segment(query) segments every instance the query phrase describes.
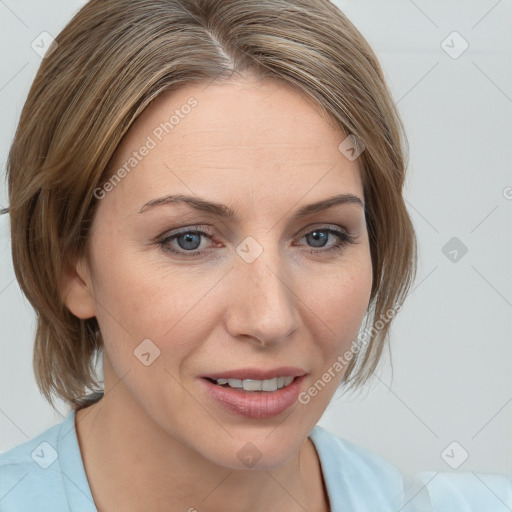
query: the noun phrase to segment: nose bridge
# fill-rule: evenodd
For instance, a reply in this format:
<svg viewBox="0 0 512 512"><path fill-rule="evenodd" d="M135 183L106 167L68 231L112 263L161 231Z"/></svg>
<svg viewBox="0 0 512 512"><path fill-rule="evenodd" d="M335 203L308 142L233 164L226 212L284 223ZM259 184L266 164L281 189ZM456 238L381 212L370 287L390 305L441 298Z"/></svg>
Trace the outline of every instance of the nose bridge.
<svg viewBox="0 0 512 512"><path fill-rule="evenodd" d="M230 328L233 335L247 335L259 339L261 343L267 344L277 342L284 339L298 327L297 299L293 291L293 285L289 272L282 272L285 265L277 243L271 241L272 235L264 237L260 235L259 239L262 243L251 236L246 237L236 248L234 297L230 317Z"/></svg>

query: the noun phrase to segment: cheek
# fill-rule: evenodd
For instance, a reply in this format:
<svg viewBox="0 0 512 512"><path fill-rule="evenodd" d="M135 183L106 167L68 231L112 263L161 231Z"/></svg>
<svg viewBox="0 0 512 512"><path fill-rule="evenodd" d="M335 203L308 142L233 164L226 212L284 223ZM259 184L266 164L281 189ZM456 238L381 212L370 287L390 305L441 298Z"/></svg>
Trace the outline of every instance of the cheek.
<svg viewBox="0 0 512 512"><path fill-rule="evenodd" d="M331 267L320 275L313 275L303 285L302 295L305 299L306 304L317 317L316 324L329 327L327 339L331 340L332 349L339 349L341 344L346 345L353 341L357 336L363 319L369 305L372 283L372 267L369 247L361 246L358 251L354 251L349 258L341 259L339 264Z"/></svg>
<svg viewBox="0 0 512 512"><path fill-rule="evenodd" d="M104 350L108 364L107 372L112 387L119 378L123 380L124 386L138 402L153 411L163 407L158 401L167 396L173 397L173 405L184 414L192 407L180 384L182 379L181 370L184 363L195 353L205 336L205 323L201 324L198 317L200 311L204 314L206 308L199 308L201 298L209 288L206 282L190 288L191 279L177 273L149 268L142 257L121 256L104 265L98 278L101 283L95 290L98 303L102 304L98 309L97 316L104 343Z"/></svg>
<svg viewBox="0 0 512 512"><path fill-rule="evenodd" d="M315 325L314 336L316 352L309 355L309 360L315 360L314 370L305 390L299 397L299 403L316 411L319 417L326 409L338 387L349 363L354 356L353 351L354 344L358 338L362 322L367 311L372 285L372 270L369 252L361 251L359 257L345 262L330 273L329 279L316 279L315 285L319 292L309 295L308 305L313 304L311 318Z"/></svg>
<svg viewBox="0 0 512 512"><path fill-rule="evenodd" d="M134 357L134 353L145 339L151 340L160 351L159 359L154 361L160 364L171 356L172 361L183 360L198 347L208 333L211 318L215 315L215 301L210 300L209 293L218 279L218 275L212 272L199 275L175 266L147 264L149 258L145 255L119 251L106 257L96 275L95 296L98 304L97 316L103 337L106 352L119 373L131 368L137 361Z"/></svg>

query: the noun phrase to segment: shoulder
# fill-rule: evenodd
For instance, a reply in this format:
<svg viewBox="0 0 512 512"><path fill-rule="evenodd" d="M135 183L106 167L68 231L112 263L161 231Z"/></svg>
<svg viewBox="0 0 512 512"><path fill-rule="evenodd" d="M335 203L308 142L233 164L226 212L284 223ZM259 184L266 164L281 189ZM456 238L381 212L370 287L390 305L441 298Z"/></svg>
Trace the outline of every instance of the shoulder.
<svg viewBox="0 0 512 512"><path fill-rule="evenodd" d="M404 483L402 473L389 461L367 449L346 440L328 431L317 425L311 433L310 437L314 443L320 459L328 491L332 502L338 501L346 506L350 504L347 510L371 510L388 511L397 510L402 506L403 500ZM331 503L335 509L335 503Z"/></svg>
<svg viewBox="0 0 512 512"><path fill-rule="evenodd" d="M490 510L494 512L510 512L512 508L512 478L506 475L466 471L462 472L449 472L423 471L415 475L415 489L426 488L432 512L451 512L455 510L463 510L467 512L478 512Z"/></svg>
<svg viewBox="0 0 512 512"><path fill-rule="evenodd" d="M0 453L0 512L37 510L42 512L60 510L59 505L63 506L62 510L67 510L63 481L59 459L59 442L66 428L74 427L74 415L70 413L66 419L35 437L13 448L6 452Z"/></svg>
<svg viewBox="0 0 512 512"><path fill-rule="evenodd" d="M406 477L390 462L367 449L350 442L316 425L310 436L314 443L320 458L325 480L334 510L345 510L361 512L388 511L415 512L419 511L446 512L462 511L467 512L480 512L484 511L507 512L512 511L512 478L508 475L473 472L424 471Z"/></svg>

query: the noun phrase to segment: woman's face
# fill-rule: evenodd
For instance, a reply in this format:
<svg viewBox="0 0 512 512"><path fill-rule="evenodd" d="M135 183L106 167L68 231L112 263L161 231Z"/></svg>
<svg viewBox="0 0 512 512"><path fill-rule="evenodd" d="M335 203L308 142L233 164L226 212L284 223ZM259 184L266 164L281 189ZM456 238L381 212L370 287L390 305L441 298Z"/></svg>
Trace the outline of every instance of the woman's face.
<svg viewBox="0 0 512 512"><path fill-rule="evenodd" d="M118 178L95 192L100 201L90 234L90 264L76 266L82 276L88 299L82 297L80 306L73 303L73 292L68 297L67 306L80 317L96 315L104 339L105 391L116 407L137 411L132 421L153 425L198 454L222 466L245 469L258 459L258 468L278 467L295 455L326 408L342 376L339 360L355 340L368 305L372 282L371 260L363 206L364 198L357 160L350 160L337 148L347 135L327 121L317 106L283 84L239 79L225 84L191 85L163 94L142 113L119 147L112 164ZM305 208L340 195L353 198L324 208Z"/></svg>

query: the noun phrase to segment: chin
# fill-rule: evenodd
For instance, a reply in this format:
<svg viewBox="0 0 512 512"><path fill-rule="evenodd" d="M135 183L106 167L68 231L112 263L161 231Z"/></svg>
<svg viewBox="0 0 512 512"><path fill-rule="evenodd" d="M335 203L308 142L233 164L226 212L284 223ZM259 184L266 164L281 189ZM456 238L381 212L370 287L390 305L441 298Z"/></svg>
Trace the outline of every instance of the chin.
<svg viewBox="0 0 512 512"><path fill-rule="evenodd" d="M301 428L290 417L280 424L269 425L264 428L260 426L250 426L246 428L227 427L229 434L219 427L219 432L210 439L203 439L203 446L197 446L198 437L194 436L195 449L204 457L216 465L236 470L270 470L281 467L297 456L309 434L307 427Z"/></svg>

